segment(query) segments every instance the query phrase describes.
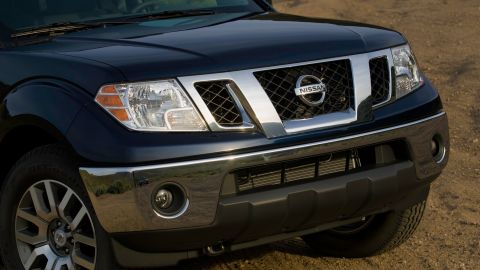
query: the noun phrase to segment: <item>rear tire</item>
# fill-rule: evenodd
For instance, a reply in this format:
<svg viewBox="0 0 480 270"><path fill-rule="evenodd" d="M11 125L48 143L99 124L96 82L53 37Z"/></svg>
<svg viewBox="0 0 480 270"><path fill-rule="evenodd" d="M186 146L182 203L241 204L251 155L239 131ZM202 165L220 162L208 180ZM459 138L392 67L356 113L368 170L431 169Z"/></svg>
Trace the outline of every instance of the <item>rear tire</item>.
<svg viewBox="0 0 480 270"><path fill-rule="evenodd" d="M343 226L335 229L306 236L303 237L304 241L312 248L322 254L338 257L353 258L367 257L380 254L396 248L410 238L415 231L421 220L427 203L424 201L402 211L394 211L373 216L367 217L364 221L348 226Z"/></svg>
<svg viewBox="0 0 480 270"><path fill-rule="evenodd" d="M108 236L99 223L95 215L87 193L81 181L75 159L66 148L59 145L49 145L35 149L22 157L10 171L1 187L0 200L0 238L3 242L0 246L0 254L4 261L6 270L32 269L118 269L113 264L113 259L110 243Z"/></svg>

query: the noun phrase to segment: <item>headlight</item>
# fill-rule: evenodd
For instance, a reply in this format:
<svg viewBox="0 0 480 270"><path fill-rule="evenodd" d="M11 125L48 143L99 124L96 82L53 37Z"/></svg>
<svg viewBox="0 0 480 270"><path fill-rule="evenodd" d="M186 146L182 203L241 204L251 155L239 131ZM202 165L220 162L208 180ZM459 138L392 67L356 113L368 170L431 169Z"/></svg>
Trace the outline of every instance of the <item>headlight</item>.
<svg viewBox="0 0 480 270"><path fill-rule="evenodd" d="M419 70L417 63L413 54L409 46L405 45L406 46L397 47L392 49L393 59L396 78L396 97L399 98L408 94L420 87L424 82Z"/></svg>
<svg viewBox="0 0 480 270"><path fill-rule="evenodd" d="M202 118L182 88L177 81L172 79L170 80L125 84L111 85L107 85L101 88L95 99L97 103L111 114L115 118L127 127L134 130L151 131L204 131L208 130Z"/></svg>

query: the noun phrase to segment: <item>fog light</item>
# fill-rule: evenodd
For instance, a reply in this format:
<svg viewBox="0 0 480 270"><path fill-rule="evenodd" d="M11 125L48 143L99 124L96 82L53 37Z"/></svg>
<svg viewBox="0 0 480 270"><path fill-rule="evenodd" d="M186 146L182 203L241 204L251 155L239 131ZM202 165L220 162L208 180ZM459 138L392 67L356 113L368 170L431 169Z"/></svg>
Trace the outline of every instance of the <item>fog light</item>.
<svg viewBox="0 0 480 270"><path fill-rule="evenodd" d="M163 218L170 219L177 218L185 213L189 206L189 201L185 191L182 187L175 183L166 183L156 188L152 194L152 204L153 208L157 215Z"/></svg>
<svg viewBox="0 0 480 270"><path fill-rule="evenodd" d="M446 156L446 148L443 142L443 140L441 136L437 134L437 135L434 136L431 141L431 153L433 158L435 162L439 163L443 162Z"/></svg>
<svg viewBox="0 0 480 270"><path fill-rule="evenodd" d="M440 146L438 141L434 139L432 139L431 144L431 153L433 157L437 156L439 152Z"/></svg>
<svg viewBox="0 0 480 270"><path fill-rule="evenodd" d="M155 196L155 198L154 198L156 206L160 209L167 209L171 207L173 203L173 199L174 200L172 192L166 189L160 189Z"/></svg>

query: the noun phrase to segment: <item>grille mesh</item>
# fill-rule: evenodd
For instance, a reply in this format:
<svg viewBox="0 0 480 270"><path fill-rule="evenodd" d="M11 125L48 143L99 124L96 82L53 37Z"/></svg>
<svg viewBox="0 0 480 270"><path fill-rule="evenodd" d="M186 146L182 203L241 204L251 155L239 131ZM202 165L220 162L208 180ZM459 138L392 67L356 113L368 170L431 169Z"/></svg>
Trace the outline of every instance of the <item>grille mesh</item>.
<svg viewBox="0 0 480 270"><path fill-rule="evenodd" d="M377 105L382 103L388 100L390 95L389 96L390 90L390 77L389 66L388 62L387 57L380 57L378 58L371 59L369 63L371 76L372 95L373 101L373 105Z"/></svg>
<svg viewBox="0 0 480 270"><path fill-rule="evenodd" d="M196 89L204 101L214 117L218 124L224 126L239 126L243 125L243 120L240 112L234 100L230 94L227 85L230 84L234 84L232 81L225 80L221 81L198 82L194 85Z"/></svg>
<svg viewBox="0 0 480 270"><path fill-rule="evenodd" d="M272 165L241 171L236 174L237 184L237 188L239 192L243 192L253 190L260 188L273 187L295 182L313 180L319 177L325 177L340 173L345 173L347 169L352 167L352 160L346 157L348 153L337 153L335 154L329 155L278 165Z"/></svg>
<svg viewBox="0 0 480 270"><path fill-rule="evenodd" d="M271 100L280 117L284 121L291 120L312 118L316 116L331 113L345 111L353 105L354 96L353 81L350 60L340 60L336 61L304 66L256 72L255 75ZM327 91L324 103L318 106L310 106L304 103L294 92L297 80L304 75L312 75L322 80L327 85Z"/></svg>

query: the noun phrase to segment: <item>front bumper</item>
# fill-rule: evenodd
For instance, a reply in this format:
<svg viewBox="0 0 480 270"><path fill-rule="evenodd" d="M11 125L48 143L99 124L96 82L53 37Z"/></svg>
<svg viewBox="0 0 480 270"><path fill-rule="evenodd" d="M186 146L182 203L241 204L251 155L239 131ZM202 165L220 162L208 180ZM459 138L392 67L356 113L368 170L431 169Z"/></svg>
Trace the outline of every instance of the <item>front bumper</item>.
<svg viewBox="0 0 480 270"><path fill-rule="evenodd" d="M154 267L175 265L180 261L199 257L206 254L207 248L221 245L224 249L219 254L243 249L315 233L360 221L362 217L395 209L405 209L426 199L428 195L430 183L436 176L431 176L421 181L417 180L413 162L406 162L354 174L258 193L254 193L243 196L220 199L215 222L207 226L167 230L120 233L113 234L113 247L118 263L125 267Z"/></svg>
<svg viewBox="0 0 480 270"><path fill-rule="evenodd" d="M97 216L101 224L107 232L112 233L175 229L209 226L214 223L219 212L219 206L222 198L221 194L227 180L232 177L231 172L237 169L280 162L305 157L341 151L348 149L396 140L403 140L407 143L411 157L411 166L415 173L411 176L421 181L439 175L448 160L448 150L442 162L436 162L432 159L430 147L431 138L437 134L442 137L447 150L449 139L447 118L445 113L440 113L430 117L398 126L355 135L311 143L250 153L199 160L149 166L113 168L80 168L80 173L88 192ZM152 192L160 185L166 182L175 182L184 187L188 195L190 206L184 214L177 218L167 219L160 217L155 213L151 204ZM348 184L337 184L337 188L348 190ZM249 201L248 197L236 196L237 200ZM398 187L391 187L392 195L397 192ZM368 174L357 179L368 178ZM344 204L350 200L347 195ZM386 192L383 196L391 196ZM423 182L418 181L418 186ZM289 195L283 194L284 198Z"/></svg>
<svg viewBox="0 0 480 270"><path fill-rule="evenodd" d="M323 230L351 222L357 218L394 209L402 209L427 198L430 183L439 175L447 163L449 144L448 122L446 114L442 112L430 117L397 126L339 138L257 152L150 166L111 168L80 168L80 173L88 192L98 219L105 230L113 236L115 252L120 263L126 267L170 265L183 259L200 256L202 248L220 242L228 244L228 251ZM282 162L400 140L406 143L410 158L403 161L318 181L314 181L248 194L226 194L233 177L232 172L239 169ZM151 203L152 194L160 184L168 182L178 183L186 190L190 204L188 209L179 217L167 219L156 214ZM431 153L431 141L434 136L441 136L446 150L443 159L435 161ZM125 259L134 256L135 260Z"/></svg>

